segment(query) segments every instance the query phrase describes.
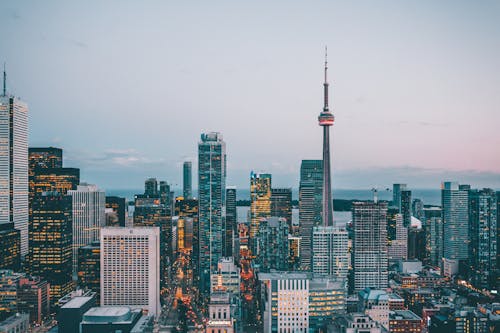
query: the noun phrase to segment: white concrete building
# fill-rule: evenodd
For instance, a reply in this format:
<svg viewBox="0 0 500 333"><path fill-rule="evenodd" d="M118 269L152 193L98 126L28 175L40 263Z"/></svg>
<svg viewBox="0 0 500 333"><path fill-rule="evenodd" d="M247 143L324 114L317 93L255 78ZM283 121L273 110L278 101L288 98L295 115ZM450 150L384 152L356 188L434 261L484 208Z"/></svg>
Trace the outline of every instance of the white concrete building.
<svg viewBox="0 0 500 333"><path fill-rule="evenodd" d="M130 228L109 227L101 229L100 237L101 251L101 306L123 305L147 310L149 314L156 316L160 314L160 231L158 227L140 227Z"/></svg>
<svg viewBox="0 0 500 333"><path fill-rule="evenodd" d="M28 206L28 106L16 97L5 94L0 96L0 224L14 223L14 228L20 230L21 246L21 255L24 257L28 252L28 221L29 217Z"/></svg>
<svg viewBox="0 0 500 333"><path fill-rule="evenodd" d="M99 232L100 228L105 226L106 222L105 211L105 192L101 190L95 185L87 184L83 183L77 187L77 190L69 190L68 193L72 198L73 214L73 278L76 280L78 268L78 249L99 240Z"/></svg>

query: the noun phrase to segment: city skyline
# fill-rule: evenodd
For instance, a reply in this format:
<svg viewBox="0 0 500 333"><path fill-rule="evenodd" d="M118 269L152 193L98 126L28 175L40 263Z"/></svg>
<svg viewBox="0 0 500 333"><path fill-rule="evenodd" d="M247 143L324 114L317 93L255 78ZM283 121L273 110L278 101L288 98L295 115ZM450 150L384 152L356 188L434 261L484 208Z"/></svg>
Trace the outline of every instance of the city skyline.
<svg viewBox="0 0 500 333"><path fill-rule="evenodd" d="M385 187L394 182L404 182L415 188L437 188L444 179L500 189L500 156L491 153L500 143L500 136L494 133L500 117L496 109L499 101L498 84L499 23L495 20L499 5L491 1L477 7L462 2L455 6L425 3L407 5L382 1L383 12L373 4L361 8L321 2L315 7L290 3L287 14L275 15L282 12L276 3L265 7L230 4L220 11L222 3L211 6L167 5L155 3L148 7L131 4L121 6L103 5L97 11L82 5L2 4L0 28L8 32L5 43L11 45L0 56L7 64L7 90L30 104L30 146L56 146L65 150L65 165L82 168L82 179L106 189L140 187L144 178L155 176L167 179L174 189L181 186L183 161L190 160L196 165L196 141L201 132L220 131L228 144L228 183L246 189L250 169L271 173L276 186L298 188L300 159L318 159L321 155L321 138L315 118L321 105L322 51L326 43L330 49L331 91L337 125L332 133L333 189ZM285 129L276 133L270 146L262 134L276 131L278 122ZM385 150L372 149L369 144L375 138ZM26 54L38 54L35 59L27 59ZM133 14L137 24L129 26ZM187 14L194 19L181 21ZM321 23L310 25L312 19Z"/></svg>

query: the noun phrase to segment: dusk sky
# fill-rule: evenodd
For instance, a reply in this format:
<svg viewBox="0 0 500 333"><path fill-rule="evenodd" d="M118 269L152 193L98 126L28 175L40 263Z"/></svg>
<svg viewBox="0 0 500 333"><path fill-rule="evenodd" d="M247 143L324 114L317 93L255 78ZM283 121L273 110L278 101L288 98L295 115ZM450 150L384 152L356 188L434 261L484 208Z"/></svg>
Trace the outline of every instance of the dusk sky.
<svg viewBox="0 0 500 333"><path fill-rule="evenodd" d="M141 188L146 177L156 177L181 187L182 161L190 159L196 167L197 144L202 131L220 131L227 144L228 184L248 189L250 170L273 173L273 185L297 188L301 159L321 159L322 130L316 121L322 107L324 46L328 45L331 108L336 118L332 131L333 188L357 188L386 187L395 182L404 182L414 188L439 188L441 180L454 180L477 187L500 187L500 1L92 1L76 3L63 1L1 1L0 6L0 61L7 63L8 90L28 103L30 111L30 146L56 146L64 149L64 166L81 168L82 179L106 189ZM194 168L193 179L196 187L198 170Z"/></svg>

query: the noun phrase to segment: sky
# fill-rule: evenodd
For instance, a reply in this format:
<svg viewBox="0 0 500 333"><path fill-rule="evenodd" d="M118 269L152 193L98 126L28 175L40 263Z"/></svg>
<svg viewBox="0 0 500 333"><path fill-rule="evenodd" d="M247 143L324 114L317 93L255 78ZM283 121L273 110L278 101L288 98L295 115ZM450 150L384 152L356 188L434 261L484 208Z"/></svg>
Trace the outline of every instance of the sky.
<svg viewBox="0 0 500 333"><path fill-rule="evenodd" d="M196 187L197 144L203 131L220 131L227 145L228 184L248 189L250 171L273 173L273 186L297 187L301 159L321 159L322 132L316 120L322 108L324 47L328 45L330 105L337 121L331 130L332 142L333 187L343 189L384 188L395 182L403 182L414 188L439 188L442 180L454 180L477 187L500 187L500 1L196 1L0 1L0 59L7 67L7 90L29 103L30 146L56 146L64 149L64 166L81 168L82 179L106 189L140 188L148 176L166 180L176 188L182 185L182 161L194 161L193 181Z"/></svg>

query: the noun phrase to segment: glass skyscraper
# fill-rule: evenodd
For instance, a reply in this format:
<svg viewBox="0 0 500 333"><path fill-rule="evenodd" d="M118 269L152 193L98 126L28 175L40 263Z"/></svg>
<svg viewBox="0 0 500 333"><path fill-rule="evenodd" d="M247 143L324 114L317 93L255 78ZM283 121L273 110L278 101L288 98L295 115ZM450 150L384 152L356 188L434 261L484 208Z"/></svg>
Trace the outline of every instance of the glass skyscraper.
<svg viewBox="0 0 500 333"><path fill-rule="evenodd" d="M312 235L313 227L318 226L322 224L323 172L323 165L322 160L302 160L300 172L299 197L299 213L300 229L299 234L301 238L300 245L300 268L303 270L311 270L312 244Z"/></svg>
<svg viewBox="0 0 500 333"><path fill-rule="evenodd" d="M257 239L259 231L259 226L261 219L266 219L271 217L271 174L258 174L251 171L250 178L250 197L251 201L250 212L250 242L251 250L253 255L257 255Z"/></svg>
<svg viewBox="0 0 500 333"><path fill-rule="evenodd" d="M183 195L184 199L191 199L192 197L192 163L189 161L185 161L183 164Z"/></svg>
<svg viewBox="0 0 500 333"><path fill-rule="evenodd" d="M210 272L217 272L217 267L219 260L222 256L222 247L223 220L225 216L226 172L226 145L220 133L215 132L201 134L201 139L198 145L198 156L199 216L199 263L200 285L200 292L206 295L210 290Z"/></svg>
<svg viewBox="0 0 500 333"><path fill-rule="evenodd" d="M442 185L443 233L443 257L448 259L459 260L468 260L468 247L469 243L468 238L469 234L468 225L468 196L470 187L467 185L460 185L455 182L444 182Z"/></svg>

